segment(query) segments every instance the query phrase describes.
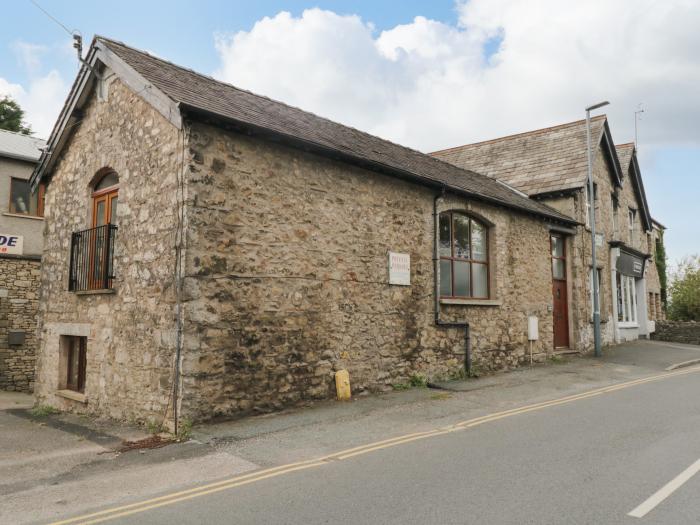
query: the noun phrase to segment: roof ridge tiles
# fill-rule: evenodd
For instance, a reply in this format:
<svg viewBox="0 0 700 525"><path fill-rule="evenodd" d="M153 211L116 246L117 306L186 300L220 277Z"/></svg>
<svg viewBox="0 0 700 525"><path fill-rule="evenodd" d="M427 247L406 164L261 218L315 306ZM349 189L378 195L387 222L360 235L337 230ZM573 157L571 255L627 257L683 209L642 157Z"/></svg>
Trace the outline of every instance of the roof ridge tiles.
<svg viewBox="0 0 700 525"><path fill-rule="evenodd" d="M529 136L533 136L544 135L549 132L576 126L585 123L585 119L575 121L529 131L516 133L478 142L460 145L440 150L437 150L429 153L429 155L436 155L464 149L474 146L481 146L489 144L494 144L502 141ZM608 118L606 114L602 114L591 118L592 123Z"/></svg>

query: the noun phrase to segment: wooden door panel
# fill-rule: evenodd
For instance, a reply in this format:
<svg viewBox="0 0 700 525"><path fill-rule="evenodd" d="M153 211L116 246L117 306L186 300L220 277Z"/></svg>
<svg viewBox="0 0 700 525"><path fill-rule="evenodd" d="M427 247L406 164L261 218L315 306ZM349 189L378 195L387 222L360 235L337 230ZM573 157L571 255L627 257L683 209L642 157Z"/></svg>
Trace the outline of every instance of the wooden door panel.
<svg viewBox="0 0 700 525"><path fill-rule="evenodd" d="M555 348L569 347L568 316L568 311L567 290L566 281L558 280L553 280L553 307L554 329L554 344Z"/></svg>

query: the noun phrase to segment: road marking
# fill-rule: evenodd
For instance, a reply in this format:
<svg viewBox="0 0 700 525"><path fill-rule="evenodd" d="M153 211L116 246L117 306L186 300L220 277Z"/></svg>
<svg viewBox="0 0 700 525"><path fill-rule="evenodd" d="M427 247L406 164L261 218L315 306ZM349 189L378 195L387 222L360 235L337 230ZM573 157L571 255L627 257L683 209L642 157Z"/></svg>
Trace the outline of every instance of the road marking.
<svg viewBox="0 0 700 525"><path fill-rule="evenodd" d="M627 514L633 517L641 518L651 511L696 474L700 471L700 459L699 459L691 465L637 507Z"/></svg>
<svg viewBox="0 0 700 525"><path fill-rule="evenodd" d="M250 473L131 504L111 508L55 522L49 525L93 524L138 513L228 489L301 470L323 466L333 462L412 442L418 440L434 437L470 428L509 417L570 403L581 400L647 383L684 375L700 372L700 367L693 367L646 377L563 397L489 414L431 430L403 435L343 450L320 457Z"/></svg>

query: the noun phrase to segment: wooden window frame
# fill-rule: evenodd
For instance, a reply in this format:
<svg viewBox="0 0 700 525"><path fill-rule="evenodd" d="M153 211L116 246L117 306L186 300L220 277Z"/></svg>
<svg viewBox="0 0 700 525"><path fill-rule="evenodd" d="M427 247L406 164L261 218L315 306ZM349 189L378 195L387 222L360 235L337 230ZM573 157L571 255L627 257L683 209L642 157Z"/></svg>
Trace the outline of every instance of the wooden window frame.
<svg viewBox="0 0 700 525"><path fill-rule="evenodd" d="M550 251L552 262L551 266L552 276L553 280L563 281L567 281L568 274L567 267L567 257L566 238L564 235L552 233L550 236ZM554 275L554 267L553 260L560 260L563 262L564 272L564 278L559 278ZM562 243L562 256L554 256L553 241L554 237L560 239Z"/></svg>
<svg viewBox="0 0 700 525"><path fill-rule="evenodd" d="M24 213L13 209L12 194L12 189L15 181L26 183L29 187L29 180L17 177L10 177L9 201L8 208L9 214L18 215L29 217L44 217L44 203L45 187L44 183L40 183L37 189L37 193L36 214L28 213ZM32 194L30 189L30 199Z"/></svg>
<svg viewBox="0 0 700 525"><path fill-rule="evenodd" d="M111 220L114 200L119 198L119 185L118 183L111 186L92 192L92 235L96 235L94 230L99 226L106 226L111 224ZM109 262L104 245L100 252L102 261L95 261L98 256L97 237L94 237L90 243L88 286L89 290L97 290L104 289L104 277L108 272L108 266ZM95 182L94 186L97 186L106 177L117 172L111 171L106 172ZM100 203L104 203L104 209L101 218L104 220L103 224L98 224L100 217L97 212ZM102 266L96 272L96 263Z"/></svg>
<svg viewBox="0 0 700 525"><path fill-rule="evenodd" d="M66 389L76 392L84 393L85 389L86 365L86 337L78 336L66 336L66 375L65 379ZM78 352L78 360L77 383L72 383L71 381L74 374L73 365L74 362L73 357L75 352Z"/></svg>
<svg viewBox="0 0 700 525"><path fill-rule="evenodd" d="M477 219L466 213L458 211L446 211L439 214L439 217L448 216L450 221L450 256L439 255L440 262L444 260L450 262L450 281L451 295L446 295L440 294L440 298L446 299L481 300L489 300L491 297L491 277L489 236L490 234L488 225L482 221ZM459 215L469 219L469 246L470 258L454 257L454 251L455 244L454 233L454 215ZM469 295L463 296L458 296L454 295L455 282L454 275L454 261L469 263ZM473 259L472 226L472 222L476 222L483 227L486 256L484 261ZM473 296L473 290L474 286L473 269L474 264L482 265L486 267L486 296ZM438 231L437 233L439 241L439 218L438 219Z"/></svg>

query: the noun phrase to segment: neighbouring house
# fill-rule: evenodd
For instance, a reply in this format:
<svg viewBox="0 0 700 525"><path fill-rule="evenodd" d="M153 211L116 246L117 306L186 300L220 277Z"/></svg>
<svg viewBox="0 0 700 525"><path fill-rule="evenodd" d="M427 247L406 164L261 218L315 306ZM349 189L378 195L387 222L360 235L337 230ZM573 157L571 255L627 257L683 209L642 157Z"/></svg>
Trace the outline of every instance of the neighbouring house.
<svg viewBox="0 0 700 525"><path fill-rule="evenodd" d="M648 273L646 277L647 283L648 319L654 326L650 328L650 332L654 332L656 322L666 320L666 306L665 308L666 294L665 285L661 278L661 270L658 265L659 256L664 257L666 252L663 249L663 235L666 227L652 218L652 230L648 233L649 253L654 264L648 265Z"/></svg>
<svg viewBox="0 0 700 525"><path fill-rule="evenodd" d="M36 323L40 277L40 266L43 238L43 185L38 186L38 192L30 192L29 179L40 156L45 141L28 135L0 130L0 390L29 392L33 389L36 347Z"/></svg>
<svg viewBox="0 0 700 525"><path fill-rule="evenodd" d="M649 336L658 315L649 309L650 293L660 297L660 285L653 252L652 238L658 238L651 220L634 144L614 145L606 116L598 116L591 119L591 138L593 149L593 170L597 257L595 273L592 268L589 200L588 196L586 124L583 120L543 129L452 148L432 153L436 157L460 167L474 170L511 185L539 202L544 203L577 220L579 224L574 234L552 236L553 253L559 254L562 262L553 265L554 282L553 293L555 347L586 351L592 347L593 277L599 279L602 341L607 344Z"/></svg>
<svg viewBox="0 0 700 525"><path fill-rule="evenodd" d="M36 394L39 401L67 410L143 420L198 420L266 411L334 395L334 371L349 370L353 392L382 391L417 374L439 379L481 369L509 368L553 353L552 276L551 238L576 234L577 220L500 182L273 100L244 91L111 40L95 38L31 181L34 187L46 183L46 235L43 261Z"/></svg>

